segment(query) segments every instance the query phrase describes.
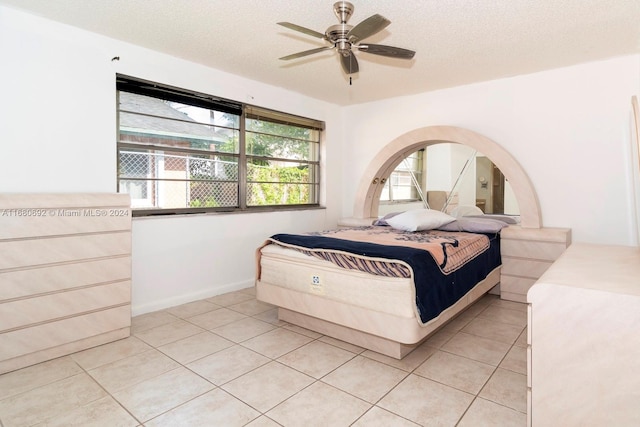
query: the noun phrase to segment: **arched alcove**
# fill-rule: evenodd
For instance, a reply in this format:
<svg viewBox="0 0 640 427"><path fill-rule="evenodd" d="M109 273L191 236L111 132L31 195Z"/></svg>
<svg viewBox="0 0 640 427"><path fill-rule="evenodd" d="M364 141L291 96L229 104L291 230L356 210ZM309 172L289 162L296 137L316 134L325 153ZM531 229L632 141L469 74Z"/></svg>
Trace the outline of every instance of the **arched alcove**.
<svg viewBox="0 0 640 427"><path fill-rule="evenodd" d="M380 178L387 178L398 163L406 156L425 146L437 143L448 142L464 144L486 155L502 172L511 185L520 209L521 219L521 227L526 228L542 228L541 214L537 197L532 184L525 172L515 159L499 145L487 137L466 129L450 126L430 126L411 131L400 136L384 147L374 158L366 170L359 185L354 206L354 217L359 218L368 218L377 217L380 194L384 185Z"/></svg>

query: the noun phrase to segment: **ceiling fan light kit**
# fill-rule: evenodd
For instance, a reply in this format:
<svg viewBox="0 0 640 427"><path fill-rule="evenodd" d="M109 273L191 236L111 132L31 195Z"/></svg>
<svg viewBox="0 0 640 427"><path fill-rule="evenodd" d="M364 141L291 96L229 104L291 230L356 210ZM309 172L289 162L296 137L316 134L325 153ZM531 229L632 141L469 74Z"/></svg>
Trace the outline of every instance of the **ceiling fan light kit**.
<svg viewBox="0 0 640 427"><path fill-rule="evenodd" d="M304 51L282 57L281 60L289 60L299 58L321 52L334 49L338 52L343 71L348 75L359 72L359 65L352 49L354 48L361 52L399 59L413 59L415 51L396 47L374 44L360 44L363 40L381 31L392 22L377 13L354 26L347 24L354 11L353 3L344 1L334 3L334 12L340 23L327 28L324 34L289 22L279 22L278 24L292 30L300 32L310 36L323 39L331 45Z"/></svg>

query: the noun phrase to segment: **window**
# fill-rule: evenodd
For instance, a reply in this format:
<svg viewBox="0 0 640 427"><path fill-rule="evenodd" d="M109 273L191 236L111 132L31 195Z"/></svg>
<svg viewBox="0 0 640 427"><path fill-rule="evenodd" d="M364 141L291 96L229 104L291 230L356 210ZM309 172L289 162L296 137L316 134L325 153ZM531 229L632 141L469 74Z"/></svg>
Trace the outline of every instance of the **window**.
<svg viewBox="0 0 640 427"><path fill-rule="evenodd" d="M260 108L126 77L117 76L118 102L118 192L130 193L134 215L205 212L222 210L226 211L265 208L285 208L319 205L319 150L322 122Z"/></svg>
<svg viewBox="0 0 640 427"><path fill-rule="evenodd" d="M405 202L421 200L420 192L424 185L423 180L424 172L424 149L421 149L406 157L393 171L386 182L380 197L380 202Z"/></svg>
<svg viewBox="0 0 640 427"><path fill-rule="evenodd" d="M247 206L274 205L294 205L317 204L319 192L319 150L320 128L311 121L253 107L247 105L245 125L247 188Z"/></svg>

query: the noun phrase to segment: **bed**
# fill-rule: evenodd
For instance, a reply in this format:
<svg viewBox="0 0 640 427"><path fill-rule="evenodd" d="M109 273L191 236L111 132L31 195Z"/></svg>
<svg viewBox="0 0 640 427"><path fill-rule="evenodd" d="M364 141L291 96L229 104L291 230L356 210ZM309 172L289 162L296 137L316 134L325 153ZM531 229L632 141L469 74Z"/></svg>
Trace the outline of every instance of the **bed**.
<svg viewBox="0 0 640 427"><path fill-rule="evenodd" d="M392 226L384 220L373 225L298 234L277 234L270 237L257 251L256 295L258 299L277 306L279 319L398 359L407 355L426 338L495 286L500 279L500 229L508 224L498 220L450 218L442 224L430 222L426 227L405 226L406 222ZM416 209L414 216L426 213L433 217L434 211Z"/></svg>

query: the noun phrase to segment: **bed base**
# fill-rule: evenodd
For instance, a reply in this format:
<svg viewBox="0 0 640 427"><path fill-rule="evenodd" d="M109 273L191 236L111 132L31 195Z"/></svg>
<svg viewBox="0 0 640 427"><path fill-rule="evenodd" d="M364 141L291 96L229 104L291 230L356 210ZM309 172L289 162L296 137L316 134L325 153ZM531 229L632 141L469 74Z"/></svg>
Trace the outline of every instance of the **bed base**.
<svg viewBox="0 0 640 427"><path fill-rule="evenodd" d="M420 324L415 316L405 317L373 310L329 299L319 295L293 290L259 280L256 281L256 293L258 300L278 306L278 315L281 320L397 359L402 359L435 332L499 283L500 275L500 267L496 267L484 280L480 282L456 303L424 326Z"/></svg>
<svg viewBox="0 0 640 427"><path fill-rule="evenodd" d="M300 313L282 308L278 308L278 318L286 322L353 344L397 359L401 359L416 348L419 344L404 344L388 339L316 318Z"/></svg>

